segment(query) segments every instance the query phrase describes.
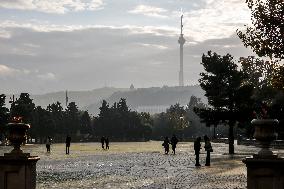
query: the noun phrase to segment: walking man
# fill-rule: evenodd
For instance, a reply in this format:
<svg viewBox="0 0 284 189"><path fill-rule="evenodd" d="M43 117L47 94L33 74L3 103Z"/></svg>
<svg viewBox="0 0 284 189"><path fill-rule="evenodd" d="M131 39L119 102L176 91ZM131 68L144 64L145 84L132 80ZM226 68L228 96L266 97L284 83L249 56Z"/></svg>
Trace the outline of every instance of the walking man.
<svg viewBox="0 0 284 189"><path fill-rule="evenodd" d="M71 137L68 135L67 134L66 141L66 154L69 154L69 150L71 142Z"/></svg>
<svg viewBox="0 0 284 189"><path fill-rule="evenodd" d="M46 140L46 148L48 153L50 153L51 142L52 140L50 136L48 136Z"/></svg>
<svg viewBox="0 0 284 189"><path fill-rule="evenodd" d="M107 137L105 138L106 150L110 149L109 148L109 138Z"/></svg>
<svg viewBox="0 0 284 189"><path fill-rule="evenodd" d="M169 151L169 142L170 144L168 137L165 137L164 141L162 145L163 146L165 150L165 154L167 155Z"/></svg>
<svg viewBox="0 0 284 189"><path fill-rule="evenodd" d="M201 146L201 137L197 137L195 141L194 142L194 148L196 159L195 167L196 166L201 166L199 162L199 158Z"/></svg>
<svg viewBox="0 0 284 189"><path fill-rule="evenodd" d="M174 134L171 139L171 143L174 156L175 155L175 151L177 143L178 143L178 140L176 136Z"/></svg>
<svg viewBox="0 0 284 189"><path fill-rule="evenodd" d="M101 141L102 149L104 149L105 138L106 137L102 136Z"/></svg>

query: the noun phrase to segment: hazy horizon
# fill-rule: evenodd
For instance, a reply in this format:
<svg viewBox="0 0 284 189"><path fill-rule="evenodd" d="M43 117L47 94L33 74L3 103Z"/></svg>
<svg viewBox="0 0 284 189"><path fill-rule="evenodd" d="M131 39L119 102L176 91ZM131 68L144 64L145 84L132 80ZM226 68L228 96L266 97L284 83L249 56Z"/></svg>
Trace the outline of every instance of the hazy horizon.
<svg viewBox="0 0 284 189"><path fill-rule="evenodd" d="M59 2L46 0L36 1L14 0L0 0L0 77L1 93L10 94L25 92L33 94L41 94L66 90L79 91L91 90L104 87L128 88L132 84L137 88L172 86L178 86L179 56L179 45L177 41L179 36L181 8L184 16L184 36L186 40L184 47L184 79L185 85L193 85L198 84L199 73L204 70L200 64L202 54L210 50L223 54L230 53L237 59L242 56L254 55L250 49L246 49L236 35L236 29L242 29L243 25L250 23L250 12L245 2L241 0L230 0L226 1L218 0L169 0L165 1L159 0L153 2L145 0L123 0L119 1L109 0L63 0Z"/></svg>

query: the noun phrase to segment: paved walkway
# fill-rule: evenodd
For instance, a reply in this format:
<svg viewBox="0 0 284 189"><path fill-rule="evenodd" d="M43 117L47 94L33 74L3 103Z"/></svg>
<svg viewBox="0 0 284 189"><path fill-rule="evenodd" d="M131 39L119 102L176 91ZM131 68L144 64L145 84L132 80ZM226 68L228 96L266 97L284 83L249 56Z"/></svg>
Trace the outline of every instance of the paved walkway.
<svg viewBox="0 0 284 189"><path fill-rule="evenodd" d="M227 152L227 144L213 144L214 150L210 167L201 166L199 169L194 166L195 160L192 143L179 143L177 155L163 155L161 147L161 142L149 142L147 143L112 143L110 151L104 151L100 149L98 143L76 144L71 145L71 153L69 156L64 154L64 145L60 144L52 145L52 150L51 154L45 153L44 145L25 147L24 151L30 151L34 154L39 154L42 159L38 162L37 171L37 189L54 188L66 188L71 189L75 188L94 189L131 189L184 189L188 188L193 189L246 189L246 168L241 159L257 151L255 147L236 146L237 155L231 157L222 153ZM201 153L201 164L204 165L205 153Z"/></svg>

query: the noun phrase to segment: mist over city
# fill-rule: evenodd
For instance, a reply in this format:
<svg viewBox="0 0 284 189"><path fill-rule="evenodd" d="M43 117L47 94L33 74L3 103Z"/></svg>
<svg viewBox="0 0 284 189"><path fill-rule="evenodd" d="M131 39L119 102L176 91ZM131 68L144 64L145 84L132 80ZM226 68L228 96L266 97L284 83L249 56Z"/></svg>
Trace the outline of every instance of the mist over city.
<svg viewBox="0 0 284 189"><path fill-rule="evenodd" d="M44 189L48 188L71 189L208 189L283 189L284 175L284 0L77 0L0 0L0 189Z"/></svg>

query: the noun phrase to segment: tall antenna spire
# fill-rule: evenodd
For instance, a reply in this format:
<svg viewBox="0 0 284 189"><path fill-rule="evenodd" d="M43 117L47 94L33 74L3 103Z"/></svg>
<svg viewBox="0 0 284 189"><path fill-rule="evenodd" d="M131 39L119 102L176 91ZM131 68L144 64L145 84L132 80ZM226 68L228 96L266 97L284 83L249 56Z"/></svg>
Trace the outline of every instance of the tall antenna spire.
<svg viewBox="0 0 284 189"><path fill-rule="evenodd" d="M66 101L66 108L68 105L68 94L66 89L65 103Z"/></svg>
<svg viewBox="0 0 284 189"><path fill-rule="evenodd" d="M182 19L183 21L183 15L181 15L181 26L180 30L181 28L181 33L179 34L183 35L183 24Z"/></svg>
<svg viewBox="0 0 284 189"><path fill-rule="evenodd" d="M180 36L178 40L178 42L180 45L180 64L179 79L179 86L184 86L184 82L183 69L183 46L186 40L184 39L183 34L183 13L181 16L180 23L181 21L180 26Z"/></svg>

